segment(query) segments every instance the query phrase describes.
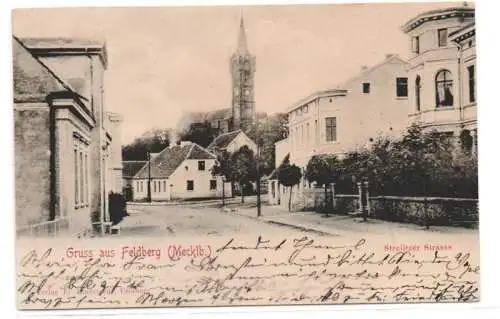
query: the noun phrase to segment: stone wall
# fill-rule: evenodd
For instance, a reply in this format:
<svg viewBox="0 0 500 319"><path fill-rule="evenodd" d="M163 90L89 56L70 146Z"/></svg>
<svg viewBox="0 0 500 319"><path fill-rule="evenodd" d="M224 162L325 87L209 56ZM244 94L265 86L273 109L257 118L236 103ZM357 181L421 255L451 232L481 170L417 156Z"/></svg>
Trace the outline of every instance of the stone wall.
<svg viewBox="0 0 500 319"><path fill-rule="evenodd" d="M421 225L450 226L455 226L477 228L479 218L478 201L474 199L434 198L430 197L425 199L420 197L387 197L382 196L370 198L370 208L369 217L384 220L413 223Z"/></svg>
<svg viewBox="0 0 500 319"><path fill-rule="evenodd" d="M16 105L14 109L14 144L16 213L16 227L19 228L29 225L49 220L50 214L50 181L51 177L50 168L50 114L48 106L42 104L31 107L27 105Z"/></svg>

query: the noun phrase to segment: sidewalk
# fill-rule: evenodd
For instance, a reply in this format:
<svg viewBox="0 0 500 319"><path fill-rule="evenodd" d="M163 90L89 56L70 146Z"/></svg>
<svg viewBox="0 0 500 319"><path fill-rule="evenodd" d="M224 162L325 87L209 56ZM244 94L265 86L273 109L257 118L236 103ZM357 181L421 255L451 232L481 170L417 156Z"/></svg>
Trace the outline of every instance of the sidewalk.
<svg viewBox="0 0 500 319"><path fill-rule="evenodd" d="M229 213L261 220L270 223L318 233L331 236L341 236L357 234L361 235L366 234L401 237L404 234L416 234L420 235L425 234L439 235L462 234L478 234L478 230L454 227L434 226L427 230L422 226L413 224L370 219L364 222L362 218L339 215L331 215L326 217L322 214L314 212L290 212L284 208L279 206L262 206L262 216L257 218L257 210L255 207L249 208L240 208Z"/></svg>

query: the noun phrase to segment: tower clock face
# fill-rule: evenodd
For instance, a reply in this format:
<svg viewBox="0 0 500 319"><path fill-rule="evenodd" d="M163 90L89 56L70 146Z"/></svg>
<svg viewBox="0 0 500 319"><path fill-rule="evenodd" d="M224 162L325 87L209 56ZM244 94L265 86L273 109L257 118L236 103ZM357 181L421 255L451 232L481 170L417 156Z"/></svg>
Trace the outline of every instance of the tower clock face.
<svg viewBox="0 0 500 319"><path fill-rule="evenodd" d="M245 90L244 94L247 95L251 94L250 93L250 91L249 90Z"/></svg>

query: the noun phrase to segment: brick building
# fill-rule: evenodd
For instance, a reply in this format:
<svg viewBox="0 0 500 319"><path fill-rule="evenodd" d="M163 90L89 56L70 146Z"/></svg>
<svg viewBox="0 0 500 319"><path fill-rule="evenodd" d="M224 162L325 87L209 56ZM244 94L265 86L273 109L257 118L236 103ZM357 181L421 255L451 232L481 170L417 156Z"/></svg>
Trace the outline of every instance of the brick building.
<svg viewBox="0 0 500 319"><path fill-rule="evenodd" d="M110 169L114 166L109 164L112 149L121 148L119 137L113 140L112 133L119 132L116 124L112 131L109 126L110 116L105 113L103 102L103 75L107 65L105 44L90 41L54 39L19 39L13 36L14 123L15 135L16 226L19 233L33 232L42 233L59 229L65 229L71 234L77 234L89 228L91 223L91 214L95 215L96 220L105 221L109 220L107 212L107 194L112 188L110 184Z"/></svg>

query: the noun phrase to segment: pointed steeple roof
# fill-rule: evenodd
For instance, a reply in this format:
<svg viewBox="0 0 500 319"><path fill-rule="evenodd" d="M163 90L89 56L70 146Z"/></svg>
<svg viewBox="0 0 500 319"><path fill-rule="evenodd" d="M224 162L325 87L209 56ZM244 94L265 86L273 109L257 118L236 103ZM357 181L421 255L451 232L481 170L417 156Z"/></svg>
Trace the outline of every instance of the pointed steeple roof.
<svg viewBox="0 0 500 319"><path fill-rule="evenodd" d="M247 41L244 23L243 14L241 14L240 23L239 35L238 40L237 54L242 55L248 54Z"/></svg>

